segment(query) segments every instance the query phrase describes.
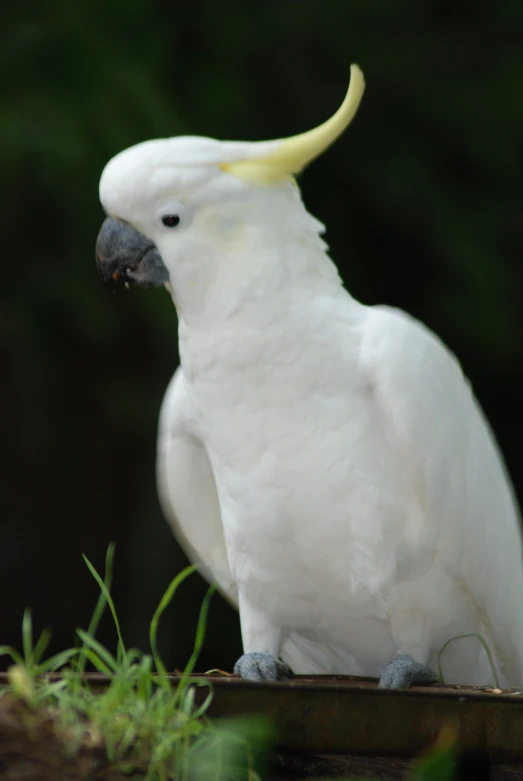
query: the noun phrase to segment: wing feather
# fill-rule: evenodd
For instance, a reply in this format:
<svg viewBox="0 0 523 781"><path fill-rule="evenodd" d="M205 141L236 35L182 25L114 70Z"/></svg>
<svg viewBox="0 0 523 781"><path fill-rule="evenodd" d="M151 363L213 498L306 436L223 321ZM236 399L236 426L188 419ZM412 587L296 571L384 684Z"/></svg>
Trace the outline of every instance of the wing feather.
<svg viewBox="0 0 523 781"><path fill-rule="evenodd" d="M369 312L362 349L362 360L372 377L378 403L384 408L404 451L409 453L414 481L421 490L430 537L425 543L433 547L442 566L468 595L480 614L483 627L495 646L495 653L507 679L516 683L523 683L523 569L520 521L512 487L492 432L456 359L434 334L404 312L386 307L372 307Z"/></svg>
<svg viewBox="0 0 523 781"><path fill-rule="evenodd" d="M162 508L176 538L190 559L197 564L202 575L211 583L215 583L226 598L237 607L237 589L228 563L218 498L212 469L205 449L201 441L191 432L187 422L187 410L182 371L180 367L175 373L166 391L160 413L157 458L157 476L159 497Z"/></svg>

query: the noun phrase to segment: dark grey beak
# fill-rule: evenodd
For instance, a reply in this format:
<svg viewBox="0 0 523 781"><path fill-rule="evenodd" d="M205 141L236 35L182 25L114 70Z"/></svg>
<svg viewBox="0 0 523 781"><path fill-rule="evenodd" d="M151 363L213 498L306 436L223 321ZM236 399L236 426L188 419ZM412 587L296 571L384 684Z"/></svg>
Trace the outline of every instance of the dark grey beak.
<svg viewBox="0 0 523 781"><path fill-rule="evenodd" d="M96 241L96 263L99 274L105 283L124 283L126 287L133 286L152 287L161 285L169 281L169 274L154 243L131 226L123 222L107 217L102 225Z"/></svg>

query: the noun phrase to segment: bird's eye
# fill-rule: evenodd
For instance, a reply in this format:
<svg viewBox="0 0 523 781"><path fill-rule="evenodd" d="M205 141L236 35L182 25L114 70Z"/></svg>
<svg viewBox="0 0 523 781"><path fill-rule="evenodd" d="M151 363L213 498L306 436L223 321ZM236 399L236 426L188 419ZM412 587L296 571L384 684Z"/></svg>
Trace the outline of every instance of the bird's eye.
<svg viewBox="0 0 523 781"><path fill-rule="evenodd" d="M176 227L180 222L180 217L175 214L167 214L162 216L161 220L164 226L171 228Z"/></svg>

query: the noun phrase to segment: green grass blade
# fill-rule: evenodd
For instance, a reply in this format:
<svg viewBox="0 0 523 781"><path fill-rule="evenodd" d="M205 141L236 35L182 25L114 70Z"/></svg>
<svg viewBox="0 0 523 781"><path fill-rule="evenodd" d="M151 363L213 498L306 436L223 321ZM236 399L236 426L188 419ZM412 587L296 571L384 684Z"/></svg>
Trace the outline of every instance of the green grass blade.
<svg viewBox="0 0 523 781"><path fill-rule="evenodd" d="M87 631L89 635L93 636L95 635L107 604L103 591L101 591ZM111 542L108 547L106 555L104 582L107 591L110 592L112 583L113 565L115 550L115 543Z"/></svg>
<svg viewBox="0 0 523 781"><path fill-rule="evenodd" d="M130 668L132 667L136 667L136 664L140 662L142 658L143 654L139 649L135 648L130 648L126 653L127 664Z"/></svg>
<svg viewBox="0 0 523 781"><path fill-rule="evenodd" d="M51 637L51 632L48 628L44 628L34 648L33 655L33 664L38 665L42 658L49 644Z"/></svg>
<svg viewBox="0 0 523 781"><path fill-rule="evenodd" d="M24 660L22 656L12 647L5 645L0 645L0 657L5 656L9 656L15 664L19 665L24 666Z"/></svg>
<svg viewBox="0 0 523 781"><path fill-rule="evenodd" d="M25 665L29 671L32 666L33 660L32 628L31 610L27 607L23 614L22 629L22 634L23 654L25 661Z"/></svg>
<svg viewBox="0 0 523 781"><path fill-rule="evenodd" d="M214 694L212 687L209 683L205 682L203 685L208 687L209 689L208 693L203 703L194 711L193 716L194 719L201 719L209 707L213 698Z"/></svg>
<svg viewBox="0 0 523 781"><path fill-rule="evenodd" d="M152 692L152 669L153 661L151 655L144 655L141 661L138 676L137 695L142 701L146 701L150 700Z"/></svg>
<svg viewBox="0 0 523 781"><path fill-rule="evenodd" d="M214 585L209 587L202 603L198 620L193 651L180 679L174 698L175 703L179 707L181 701L183 701L188 684L188 680L194 668L204 642L208 611L210 600L216 589Z"/></svg>
<svg viewBox="0 0 523 781"><path fill-rule="evenodd" d="M191 674L201 651L205 638L209 605L211 599L217 587L211 584L206 594L202 603L198 620L193 651L184 671L184 676L187 676Z"/></svg>
<svg viewBox="0 0 523 781"><path fill-rule="evenodd" d="M166 669L159 655L157 644L157 633L159 621L162 615L172 600L177 589L182 582L191 574L196 570L196 565L191 565L182 570L171 582L162 597L150 623L149 636L149 640L155 667L163 685L170 686L166 678L167 674Z"/></svg>
<svg viewBox="0 0 523 781"><path fill-rule="evenodd" d="M35 667L35 675L41 675L45 673L57 671L73 658L79 654L80 649L72 648L56 654L51 657L42 663L41 663Z"/></svg>
<svg viewBox="0 0 523 781"><path fill-rule="evenodd" d="M94 637L106 607L107 603L104 591L101 590L87 630L89 636ZM109 593L112 583L112 577L115 548L114 542L111 542L107 548L105 564L104 584ZM87 657L84 652L85 644L82 644L79 649L78 660L76 664L76 669L78 674L75 685L77 692L81 686L81 676L84 674Z"/></svg>
<svg viewBox="0 0 523 781"><path fill-rule="evenodd" d="M117 671L119 666L117 659L94 638L81 629L76 629L77 633L84 644L86 646L93 652L100 657L101 660L111 669L113 673ZM88 661L92 661L91 656Z"/></svg>
<svg viewBox="0 0 523 781"><path fill-rule="evenodd" d="M475 633L465 634L453 637L444 643L438 654L437 662L438 668L438 676L441 683L445 683L441 663L441 656L449 644L456 640L467 638L475 638L479 640L487 656L495 687L499 689L499 683L492 656L489 648L486 642L482 636Z"/></svg>
<svg viewBox="0 0 523 781"><path fill-rule="evenodd" d="M181 703L181 708L182 712L189 716L192 714L194 708L195 690L193 686L187 688L184 698Z"/></svg>
<svg viewBox="0 0 523 781"><path fill-rule="evenodd" d="M61 679L63 680L53 681L48 683L44 682L39 682L36 691L39 702L47 705L52 701L56 701L60 696L62 692L68 687L68 681Z"/></svg>
<svg viewBox="0 0 523 781"><path fill-rule="evenodd" d="M101 591L106 603L109 605L118 637L118 645L117 656L118 660L123 662L126 656L125 647L114 603L109 590L97 571L85 555L82 554L84 560L92 575L96 581ZM114 553L114 546L111 552Z"/></svg>
<svg viewBox="0 0 523 781"><path fill-rule="evenodd" d="M98 653L94 652L91 648L87 647L84 652L88 660L93 666L97 671L110 678L114 678L114 670L104 662Z"/></svg>

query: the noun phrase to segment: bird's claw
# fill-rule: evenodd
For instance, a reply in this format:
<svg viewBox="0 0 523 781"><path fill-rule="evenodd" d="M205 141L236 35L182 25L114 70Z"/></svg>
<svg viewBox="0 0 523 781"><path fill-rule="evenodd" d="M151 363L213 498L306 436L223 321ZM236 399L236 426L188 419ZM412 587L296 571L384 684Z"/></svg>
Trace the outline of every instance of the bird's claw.
<svg viewBox="0 0 523 781"><path fill-rule="evenodd" d="M438 682L439 678L434 672L427 667L415 661L411 656L404 654L399 654L383 668L378 686L379 688L400 689L407 689L414 685L423 685Z"/></svg>
<svg viewBox="0 0 523 781"><path fill-rule="evenodd" d="M234 665L234 673L240 675L245 681L275 681L279 679L289 677L290 673L288 668L285 664L268 653L256 652L251 652L241 656Z"/></svg>

